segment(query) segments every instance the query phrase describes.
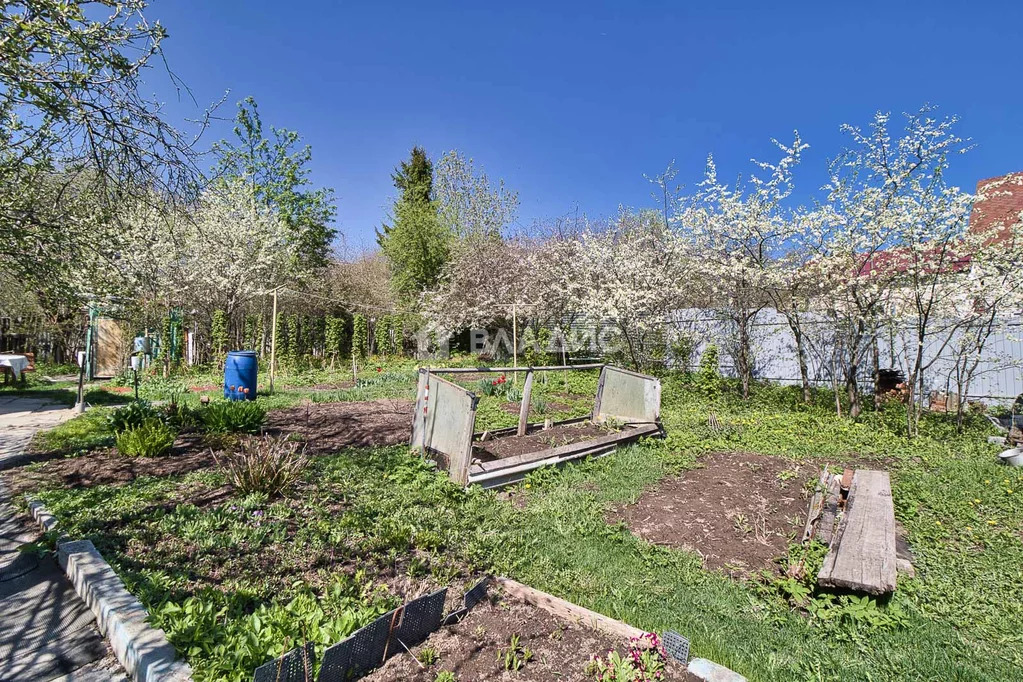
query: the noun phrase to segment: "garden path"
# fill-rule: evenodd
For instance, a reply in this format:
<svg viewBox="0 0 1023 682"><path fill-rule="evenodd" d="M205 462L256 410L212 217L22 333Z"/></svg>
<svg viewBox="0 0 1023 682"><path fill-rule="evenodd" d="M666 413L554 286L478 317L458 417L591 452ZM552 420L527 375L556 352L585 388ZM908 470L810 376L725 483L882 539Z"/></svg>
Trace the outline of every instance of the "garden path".
<svg viewBox="0 0 1023 682"><path fill-rule="evenodd" d="M93 614L77 594L52 554L41 557L19 551L18 547L39 537L39 532L27 518L17 512L4 485L0 479L0 633L0 680L17 680L21 682L96 682L126 679L122 670L110 653L96 626ZM29 441L37 430L54 426L73 415L71 409L39 399L4 395L0 400L0 471L24 462Z"/></svg>

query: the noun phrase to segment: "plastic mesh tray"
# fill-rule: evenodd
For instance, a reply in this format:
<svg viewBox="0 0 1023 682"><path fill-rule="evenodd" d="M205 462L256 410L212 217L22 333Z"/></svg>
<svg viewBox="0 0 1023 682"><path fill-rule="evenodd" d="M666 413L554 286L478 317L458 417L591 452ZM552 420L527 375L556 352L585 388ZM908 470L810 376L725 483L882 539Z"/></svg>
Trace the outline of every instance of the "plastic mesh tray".
<svg viewBox="0 0 1023 682"><path fill-rule="evenodd" d="M425 596L406 604L399 623L392 633L392 638L396 638L400 643L387 653L396 653L401 650L402 645L409 647L419 643L438 628L441 624L447 589L443 588L433 593Z"/></svg>
<svg viewBox="0 0 1023 682"><path fill-rule="evenodd" d="M666 631L662 636L662 643L668 655L684 664L688 662L690 646L690 641L675 631Z"/></svg>
<svg viewBox="0 0 1023 682"><path fill-rule="evenodd" d="M277 659L261 666L254 671L253 682L313 682L314 658L314 647L312 643L308 643L301 647L293 649Z"/></svg>

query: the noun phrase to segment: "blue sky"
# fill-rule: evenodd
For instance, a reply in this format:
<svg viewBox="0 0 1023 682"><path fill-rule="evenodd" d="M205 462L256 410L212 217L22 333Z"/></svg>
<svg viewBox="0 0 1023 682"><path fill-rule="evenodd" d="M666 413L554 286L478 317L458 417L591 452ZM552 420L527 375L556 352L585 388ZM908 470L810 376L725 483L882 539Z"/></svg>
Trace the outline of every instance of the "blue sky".
<svg viewBox="0 0 1023 682"><path fill-rule="evenodd" d="M798 200L809 200L824 180L825 161L846 143L838 128L843 121L866 126L875 111L909 112L927 101L962 117L961 134L972 137L977 149L954 162L952 180L971 190L978 179L1023 169L1023 51L1019 50L1023 2L822 3L548 2L274 2L258 0L155 0L147 15L161 21L171 34L164 46L169 63L204 105L231 91L221 113L231 117L237 100L254 95L266 124L298 130L313 150L313 182L336 188L339 227L351 249L373 248L375 232L395 195L389 172L418 143L433 156L458 148L521 194L519 224L581 212L595 218L613 213L619 204L636 207L652 205L650 177L675 159L680 181L691 187L698 182L708 153L714 153L722 178L751 171L750 157L773 159L772 137L788 140L795 128L811 146L796 177ZM196 108L154 73L150 84L174 117L196 116ZM230 133L226 121L210 132L207 143Z"/></svg>

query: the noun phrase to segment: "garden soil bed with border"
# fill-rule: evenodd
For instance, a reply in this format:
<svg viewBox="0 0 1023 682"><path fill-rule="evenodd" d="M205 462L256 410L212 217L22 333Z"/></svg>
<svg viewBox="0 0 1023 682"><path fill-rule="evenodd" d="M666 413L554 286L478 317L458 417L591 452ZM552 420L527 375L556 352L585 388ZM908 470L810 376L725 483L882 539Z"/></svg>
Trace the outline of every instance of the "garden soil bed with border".
<svg viewBox="0 0 1023 682"><path fill-rule="evenodd" d="M144 476L176 476L217 466L209 443L201 434L186 433L180 435L168 455L150 458L131 458L122 456L112 447L100 448L76 457L64 457L62 453L36 451L30 461L25 465L3 472L4 480L14 494L51 487L77 488L111 484L124 484ZM306 446L306 455L330 454L352 447L372 447L396 445L407 443L413 407L410 401L384 399L367 402L310 403L294 407L269 411L264 430L273 435L292 435Z"/></svg>
<svg viewBox="0 0 1023 682"><path fill-rule="evenodd" d="M530 430L525 436L509 435L497 436L481 442L476 440L473 444L473 457L482 461L490 461L537 452L608 435L611 431L606 427L586 422L571 424L559 424L547 429Z"/></svg>
<svg viewBox="0 0 1023 682"><path fill-rule="evenodd" d="M789 543L801 532L806 521L809 497L807 482L818 478L822 465L748 453L718 452L705 455L698 460L699 467L663 480L647 489L634 504L624 505L609 511L610 522L622 521L633 533L654 544L683 548L700 553L706 567L735 575L748 575L763 569L778 569L775 560L786 553Z"/></svg>
<svg viewBox="0 0 1023 682"><path fill-rule="evenodd" d="M492 597L472 609L464 619L452 626L443 626L427 638L425 642L389 659L384 665L361 679L367 682L433 682L441 671L451 671L458 682L494 681L507 682L590 682L594 676L586 674L587 665L593 657L605 655L612 648L624 653L626 643L613 636L556 617L538 607L510 598ZM503 656L513 636L517 636L519 646L532 652L532 657L517 671L505 670ZM697 679L688 675L681 664L670 662L663 678L666 682L686 682ZM437 655L436 663L424 666L417 660L427 648Z"/></svg>

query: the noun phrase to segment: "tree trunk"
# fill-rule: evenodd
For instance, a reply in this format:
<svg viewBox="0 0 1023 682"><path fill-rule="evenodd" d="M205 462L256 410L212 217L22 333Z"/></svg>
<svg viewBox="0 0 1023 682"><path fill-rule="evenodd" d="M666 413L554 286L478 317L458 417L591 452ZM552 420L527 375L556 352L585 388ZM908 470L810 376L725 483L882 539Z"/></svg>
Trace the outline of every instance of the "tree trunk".
<svg viewBox="0 0 1023 682"><path fill-rule="evenodd" d="M800 321L797 313L793 311L785 314L786 319L793 334L796 346L796 355L799 368L803 397L804 402L808 404L812 401L811 387L808 375L808 367L806 356L805 341L802 333Z"/></svg>
<svg viewBox="0 0 1023 682"><path fill-rule="evenodd" d="M739 324L739 346L737 356L737 369L740 376L743 400L748 400L750 393L751 374L749 345L750 343L748 326L749 322L748 317L742 316L738 318Z"/></svg>

